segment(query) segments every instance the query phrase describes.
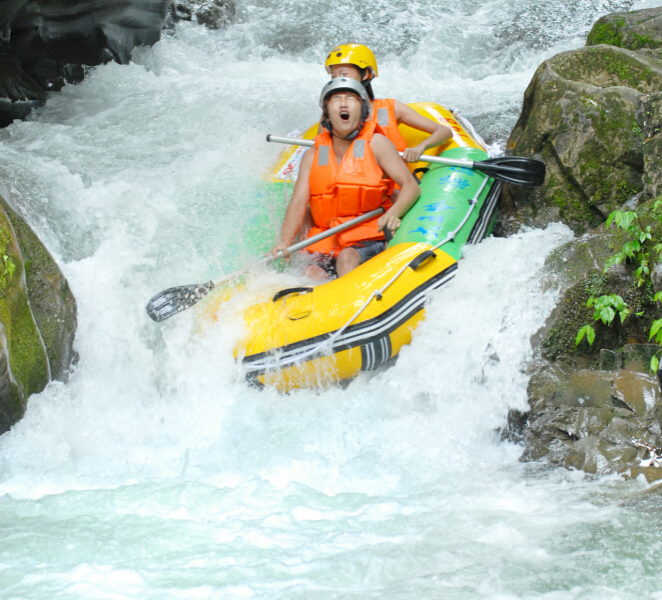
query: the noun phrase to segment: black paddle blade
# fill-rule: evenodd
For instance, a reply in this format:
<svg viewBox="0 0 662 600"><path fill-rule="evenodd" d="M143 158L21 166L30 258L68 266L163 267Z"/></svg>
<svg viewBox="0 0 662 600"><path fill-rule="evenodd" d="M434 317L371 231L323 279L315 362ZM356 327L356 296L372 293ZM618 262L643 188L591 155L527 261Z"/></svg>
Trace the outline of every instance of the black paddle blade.
<svg viewBox="0 0 662 600"><path fill-rule="evenodd" d="M154 296L148 303L146 307L147 313L152 320L160 322L194 305L208 294L214 287L214 283L210 281L204 284L197 284L175 287L167 289Z"/></svg>
<svg viewBox="0 0 662 600"><path fill-rule="evenodd" d="M487 175L503 182L515 185L520 185L530 187L534 187L542 185L545 179L545 165L543 162L533 159L515 156L503 156L473 163L474 168L481 171Z"/></svg>

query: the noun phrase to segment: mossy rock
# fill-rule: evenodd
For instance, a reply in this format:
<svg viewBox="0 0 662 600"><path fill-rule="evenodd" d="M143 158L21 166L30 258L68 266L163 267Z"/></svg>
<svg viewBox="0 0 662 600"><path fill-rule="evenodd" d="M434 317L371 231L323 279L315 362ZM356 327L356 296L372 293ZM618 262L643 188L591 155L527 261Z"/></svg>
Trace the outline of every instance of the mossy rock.
<svg viewBox="0 0 662 600"><path fill-rule="evenodd" d="M508 141L507 150L510 154L533 157L545 162L547 169L546 183L539 188L504 186L502 208L505 218L512 217L511 230L521 224L541 227L554 220L561 220L578 233L583 233L602 223L610 212L645 190L644 133L642 129L646 96L662 88L662 61L610 46L600 45L562 53L548 60L539 67L525 93L522 113ZM648 163L651 169L658 170L652 159Z"/></svg>
<svg viewBox="0 0 662 600"><path fill-rule="evenodd" d="M30 394L41 392L52 377L64 379L74 355L73 343L76 327L76 304L67 282L51 256L22 218L0 197L0 247L0 288L0 434L8 430L24 413Z"/></svg>
<svg viewBox="0 0 662 600"><path fill-rule="evenodd" d="M606 44L638 51L642 49L648 49L652 50L662 47L662 8L658 7L625 13L613 13L602 17L594 24L588 35L586 43L587 46L602 44Z"/></svg>
<svg viewBox="0 0 662 600"><path fill-rule="evenodd" d="M29 396L42 390L51 378L46 351L30 309L24 272L24 265L20 249L11 223L5 211L0 209L0 386L0 433L5 431L22 416Z"/></svg>
<svg viewBox="0 0 662 600"><path fill-rule="evenodd" d="M72 362L76 357L73 345L77 324L77 308L75 299L67 281L52 257L36 235L23 219L10 207L0 195L0 205L5 211L12 223L25 265L26 281L31 309L47 350L52 378L65 381Z"/></svg>

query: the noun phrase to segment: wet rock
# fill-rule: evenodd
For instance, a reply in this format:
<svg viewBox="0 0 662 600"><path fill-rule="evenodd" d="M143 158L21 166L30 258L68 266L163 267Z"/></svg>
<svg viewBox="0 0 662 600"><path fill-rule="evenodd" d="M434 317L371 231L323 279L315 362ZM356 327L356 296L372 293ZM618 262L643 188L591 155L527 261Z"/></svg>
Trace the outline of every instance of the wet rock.
<svg viewBox="0 0 662 600"><path fill-rule="evenodd" d="M0 0L0 92L0 127L10 123L16 118L24 118L32 107L44 102L46 92L59 90L66 82L75 83L82 80L85 66L94 66L114 60L123 64L129 62L132 50L138 46L154 44L158 40L165 21L169 0L127 0L123 2L103 0Z"/></svg>
<svg viewBox="0 0 662 600"><path fill-rule="evenodd" d="M647 9L625 13L613 13L602 17L594 24L588 35L586 45L606 44L638 51L642 49L653 50L662 47L662 8Z"/></svg>
<svg viewBox="0 0 662 600"><path fill-rule="evenodd" d="M51 378L66 380L70 366L77 358L73 345L76 328L76 303L67 281L46 249L22 218L0 197L0 246L7 240L4 255L8 258L0 267L0 434L6 431L23 415L29 396L42 390ZM3 274L8 260L16 266L13 275Z"/></svg>
<svg viewBox="0 0 662 600"><path fill-rule="evenodd" d="M643 156L644 160L644 190L647 197L656 197L662 194L662 149L662 92L655 92L648 95L642 104L638 118L641 123L644 136Z"/></svg>
<svg viewBox="0 0 662 600"><path fill-rule="evenodd" d="M589 363L562 364L539 360L528 387L530 411L524 415L519 412L511 418L512 422L527 421L520 434L526 448L522 457L523 461L545 459L553 463L593 473L624 472L638 465L643 452L631 445L633 439L657 444L660 434L660 421L662 400L656 375L626 367L616 371L605 371L593 368Z"/></svg>
<svg viewBox="0 0 662 600"><path fill-rule="evenodd" d="M648 163L644 157L644 134L642 130L647 96L662 88L662 61L614 46L598 45L559 54L542 64L538 69L525 93L522 113L508 141L507 148L509 153L541 159L547 165L547 180L541 188L504 187L502 207L511 224L505 226L506 234L518 224L542 226L558 218L580 234L603 222L610 212L645 190L645 165L652 167L657 155L652 146Z"/></svg>
<svg viewBox="0 0 662 600"><path fill-rule="evenodd" d="M623 357L621 352L617 352L603 348L600 350L599 361L599 369L605 371L614 371L623 368Z"/></svg>
<svg viewBox="0 0 662 600"><path fill-rule="evenodd" d="M600 363L607 365L611 359L614 365L607 370L613 370L621 362L632 362L630 356L625 357L624 350L628 344L646 344L652 321L662 316L658 303L654 303L652 290L646 286L638 287L633 278L633 267L629 265L618 265L603 273L603 267L606 261L623 242L623 233L613 229L608 230L602 225L591 234L587 234L562 246L550 254L545 265L546 277L564 290L555 308L544 327L535 336L531 343L540 350L542 357L548 360L572 360L578 355L588 355L596 366ZM609 293L619 294L628 304L632 312L622 324L617 316L610 327L594 320L594 309L587 307L587 300ZM577 332L586 324L593 325L596 339L591 347L586 340L576 346Z"/></svg>
<svg viewBox="0 0 662 600"><path fill-rule="evenodd" d="M230 24L232 18L236 12L236 6L233 0L173 0L170 5L167 26L171 26L180 21L193 21L206 26L211 29L221 29Z"/></svg>
<svg viewBox="0 0 662 600"><path fill-rule="evenodd" d="M42 87L24 71L23 67L12 53L8 43L0 38L0 127L4 127L10 124L16 119L24 119L32 109L44 103L46 98L46 94Z"/></svg>

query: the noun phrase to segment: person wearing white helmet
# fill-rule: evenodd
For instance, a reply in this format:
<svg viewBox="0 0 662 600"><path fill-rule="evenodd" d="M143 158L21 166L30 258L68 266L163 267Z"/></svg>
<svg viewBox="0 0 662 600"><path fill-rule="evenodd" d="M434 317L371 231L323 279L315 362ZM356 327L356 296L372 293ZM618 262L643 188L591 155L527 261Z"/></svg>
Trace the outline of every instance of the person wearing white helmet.
<svg viewBox="0 0 662 600"><path fill-rule="evenodd" d="M326 130L315 138L315 147L307 151L303 156L293 194L284 219L279 240L272 250L274 256L281 250L288 257L287 247L291 245L302 225L309 204L315 225L309 233L309 237L377 208L384 207L384 214L360 225L309 246L306 250L313 254L315 263L305 271L309 276L321 279L333 273L342 276L385 249L383 229L387 227L392 231L398 230L401 218L420 196L420 188L399 155L395 145L385 136L375 131L377 124L368 118L370 109L368 93L360 83L350 78L338 78L326 83L319 98ZM400 186L400 193L392 205L390 196L394 182Z"/></svg>
<svg viewBox="0 0 662 600"><path fill-rule="evenodd" d="M380 132L387 136L403 154L403 158L409 162L417 162L420 156L426 150L443 144L453 136L451 129L421 115L405 104L393 99L374 99L371 83L378 74L377 63L373 53L368 47L360 44L347 44L336 47L328 54L325 64L325 68L332 78L342 77L355 79L363 84L370 98L370 119L378 122ZM429 134L429 136L414 147L408 148L404 139L397 128L400 123Z"/></svg>

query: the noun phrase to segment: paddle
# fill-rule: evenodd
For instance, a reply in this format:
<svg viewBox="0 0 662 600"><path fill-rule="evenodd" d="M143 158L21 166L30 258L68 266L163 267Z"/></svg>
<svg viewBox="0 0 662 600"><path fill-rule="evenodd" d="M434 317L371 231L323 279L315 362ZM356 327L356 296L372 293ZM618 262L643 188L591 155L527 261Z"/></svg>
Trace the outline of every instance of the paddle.
<svg viewBox="0 0 662 600"><path fill-rule="evenodd" d="M543 185L545 177L545 164L537 160L523 157L507 156L493 158L482 161L473 161L457 159L451 159L428 155L421 155L419 160L424 162L468 168L478 170L495 179L509 184L533 187ZM271 142L313 147L315 142L311 140L279 137L268 134L266 140Z"/></svg>
<svg viewBox="0 0 662 600"><path fill-rule="evenodd" d="M156 295L147 303L146 310L149 316L156 322L160 322L194 305L207 295L213 288L234 278L243 273L253 266L270 263L277 259L270 255L246 267L239 269L216 280L201 284L195 284L169 288ZM351 228L384 212L384 208L378 208L330 229L292 245L287 249L290 254L335 234ZM282 258L284 254L280 250L278 258Z"/></svg>

